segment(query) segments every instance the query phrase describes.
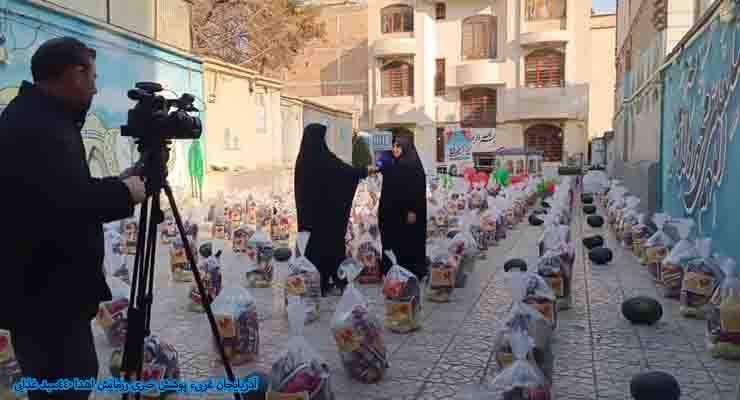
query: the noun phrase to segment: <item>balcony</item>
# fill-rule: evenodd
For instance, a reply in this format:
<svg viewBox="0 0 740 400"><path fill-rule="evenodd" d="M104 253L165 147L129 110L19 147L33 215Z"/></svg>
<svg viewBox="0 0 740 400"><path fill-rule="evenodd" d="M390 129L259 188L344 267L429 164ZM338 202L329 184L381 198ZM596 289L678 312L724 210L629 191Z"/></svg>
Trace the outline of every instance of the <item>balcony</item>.
<svg viewBox="0 0 740 400"><path fill-rule="evenodd" d="M424 119L423 111L417 107L412 98L382 98L380 102L374 105L373 112L374 124L378 125L389 124L416 124Z"/></svg>
<svg viewBox="0 0 740 400"><path fill-rule="evenodd" d="M376 57L400 55L411 55L416 53L416 39L413 37L384 37L374 41L373 46L373 52Z"/></svg>
<svg viewBox="0 0 740 400"><path fill-rule="evenodd" d="M587 120L588 116L588 84L582 84L556 88L523 88L505 89L502 98L504 105L503 110L499 111L503 120L559 119Z"/></svg>
<svg viewBox="0 0 740 400"><path fill-rule="evenodd" d="M523 47L529 47L540 46L548 44L563 44L569 42L571 39L571 33L566 30L555 30L551 31L545 31L525 32L520 35L520 45Z"/></svg>
<svg viewBox="0 0 740 400"><path fill-rule="evenodd" d="M490 60L481 60L477 61L468 61L457 65L456 68L455 82L450 82L450 86L462 87L464 86L487 85L501 85L505 84L503 77L503 63L497 62Z"/></svg>

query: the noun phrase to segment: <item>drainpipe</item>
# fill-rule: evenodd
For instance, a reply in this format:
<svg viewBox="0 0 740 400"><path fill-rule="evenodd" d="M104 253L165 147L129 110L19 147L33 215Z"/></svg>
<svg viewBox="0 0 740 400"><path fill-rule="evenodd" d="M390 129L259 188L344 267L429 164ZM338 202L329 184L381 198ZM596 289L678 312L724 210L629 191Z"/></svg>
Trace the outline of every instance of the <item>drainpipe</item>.
<svg viewBox="0 0 740 400"><path fill-rule="evenodd" d="M661 70L659 77L660 108L659 129L659 138L658 171L657 175L658 179L657 203L656 208L659 212L664 212L663 195L663 177L664 163L665 161L663 156L664 134L665 129L664 122L665 124L664 112L665 104L664 106L665 86L665 70Z"/></svg>

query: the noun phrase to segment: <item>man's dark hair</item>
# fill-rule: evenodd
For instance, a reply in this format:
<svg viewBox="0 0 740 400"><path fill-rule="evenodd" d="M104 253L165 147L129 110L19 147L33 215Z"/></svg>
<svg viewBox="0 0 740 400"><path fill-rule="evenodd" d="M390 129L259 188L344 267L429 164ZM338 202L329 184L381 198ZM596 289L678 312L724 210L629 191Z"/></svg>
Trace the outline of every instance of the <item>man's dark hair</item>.
<svg viewBox="0 0 740 400"><path fill-rule="evenodd" d="M89 67L96 56L96 52L77 39L70 37L61 37L48 40L39 47L32 57L31 62L31 70L34 82L40 82L52 80L59 78L68 67L77 66Z"/></svg>

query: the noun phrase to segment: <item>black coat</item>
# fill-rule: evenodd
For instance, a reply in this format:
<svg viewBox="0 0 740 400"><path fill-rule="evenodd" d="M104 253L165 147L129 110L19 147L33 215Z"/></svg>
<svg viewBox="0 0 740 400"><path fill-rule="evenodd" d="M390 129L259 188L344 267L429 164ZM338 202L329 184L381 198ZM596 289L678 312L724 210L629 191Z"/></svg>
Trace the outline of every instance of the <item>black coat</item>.
<svg viewBox="0 0 740 400"><path fill-rule="evenodd" d="M420 280L427 275L426 254L426 231L427 215L426 192L426 178L423 167L414 145L403 138L396 138L403 149L402 157L397 160L392 160L381 169L383 178L379 208L379 226L383 251L392 251L396 257L399 265L414 273ZM416 213L416 223L408 224L408 212ZM389 260L384 256L383 274L391 267Z"/></svg>
<svg viewBox="0 0 740 400"><path fill-rule="evenodd" d="M336 272L339 265L345 258L345 239L353 200L359 181L367 176L367 168L354 168L344 162L331 152L325 141L326 127L319 124L311 124L305 128L295 170L295 197L299 231L311 233L305 255L321 272L323 286L327 287L329 276L338 279Z"/></svg>
<svg viewBox="0 0 740 400"><path fill-rule="evenodd" d="M89 321L95 316L100 302L112 298L103 273L104 241L102 224L132 216L134 207L128 188L119 178L91 178L81 134L86 112L79 112L27 82L23 82L19 95L11 101L0 117L0 148L3 152L0 162L0 181L5 186L0 201L0 208L6 217L0 233L0 243L3 249L0 297L0 327L8 329L39 326L49 329L65 329L55 324L70 321Z"/></svg>

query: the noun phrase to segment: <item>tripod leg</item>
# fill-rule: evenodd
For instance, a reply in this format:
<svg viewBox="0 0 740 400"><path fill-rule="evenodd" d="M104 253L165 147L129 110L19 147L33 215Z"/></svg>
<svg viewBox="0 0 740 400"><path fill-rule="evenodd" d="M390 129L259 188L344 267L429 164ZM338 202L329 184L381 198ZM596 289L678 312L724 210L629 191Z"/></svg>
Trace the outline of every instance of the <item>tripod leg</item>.
<svg viewBox="0 0 740 400"><path fill-rule="evenodd" d="M212 300L205 289L195 262L195 258L187 238L181 216L176 205L173 193L169 183L165 182L163 188L167 197L180 235L182 239L188 260L192 267L194 278L200 294L202 303L206 312L217 347L224 365L225 371L229 380L235 383L235 377L228 359L226 356L222 339L218 330L216 321L211 309L211 304ZM235 400L241 400L241 396L238 392L234 392L234 396Z"/></svg>

